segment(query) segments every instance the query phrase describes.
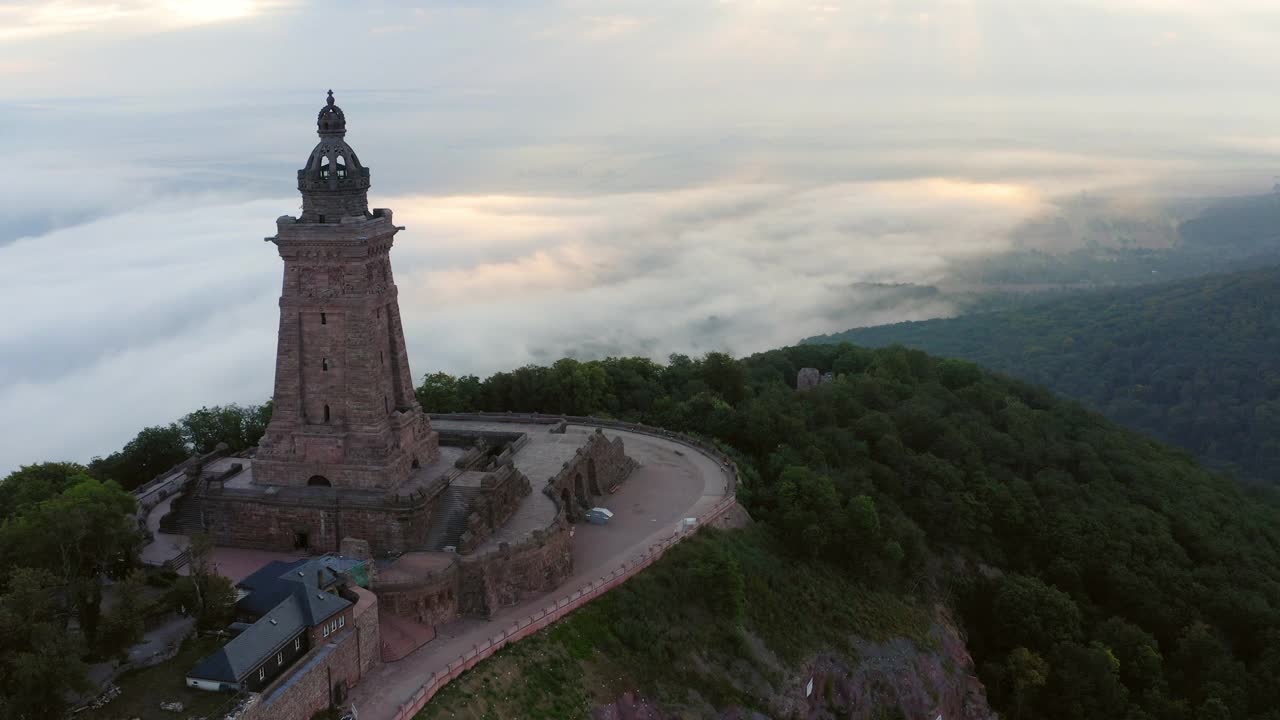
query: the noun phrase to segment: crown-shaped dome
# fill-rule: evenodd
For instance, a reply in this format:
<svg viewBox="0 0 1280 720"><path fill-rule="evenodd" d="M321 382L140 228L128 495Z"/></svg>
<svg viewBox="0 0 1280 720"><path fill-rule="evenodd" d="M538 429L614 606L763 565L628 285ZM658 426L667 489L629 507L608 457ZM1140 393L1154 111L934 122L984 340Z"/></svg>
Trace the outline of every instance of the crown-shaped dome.
<svg viewBox="0 0 1280 720"><path fill-rule="evenodd" d="M298 186L303 198L302 221L307 222L340 222L343 217L368 216L367 191L370 186L369 170L360 163L354 151L345 141L345 114L334 102L333 91L329 90L326 104L319 112L317 124L320 141L314 148L305 165L298 173Z"/></svg>
<svg viewBox="0 0 1280 720"><path fill-rule="evenodd" d="M346 131L345 122L345 115L340 107L336 106L332 90L330 88L325 106L319 111L317 121L318 132L321 137L343 137Z"/></svg>

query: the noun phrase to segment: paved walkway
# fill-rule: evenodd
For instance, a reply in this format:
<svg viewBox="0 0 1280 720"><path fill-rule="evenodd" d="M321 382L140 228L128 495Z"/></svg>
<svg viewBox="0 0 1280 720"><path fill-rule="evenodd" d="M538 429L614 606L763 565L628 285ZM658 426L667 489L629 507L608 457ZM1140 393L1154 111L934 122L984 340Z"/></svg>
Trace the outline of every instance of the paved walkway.
<svg viewBox="0 0 1280 720"><path fill-rule="evenodd" d="M435 638L435 629L389 612L379 612L380 651L383 662L400 660L425 644Z"/></svg>
<svg viewBox="0 0 1280 720"><path fill-rule="evenodd" d="M576 588L609 573L662 538L670 536L683 518L704 515L724 497L729 476L717 461L691 447L668 439L630 432L605 429L606 437L622 436L627 454L641 463L615 495L606 495L599 503L616 513L608 526L578 525L572 543L575 572L560 588L499 612L490 620L462 619L437 627L437 638L399 661L384 664L365 677L353 691L352 699L362 718L377 720L394 717L400 705L408 700L432 672L443 670L448 663L517 619L525 617ZM548 477L529 476L537 493Z"/></svg>
<svg viewBox="0 0 1280 720"><path fill-rule="evenodd" d="M189 545L189 539L182 535L172 535L164 533L159 530L160 520L168 513L173 502L182 494L174 493L159 503L150 510L146 519L146 524L153 537L152 541L142 548L140 555L143 562L147 564L158 565L173 558L187 549Z"/></svg>
<svg viewBox="0 0 1280 720"><path fill-rule="evenodd" d="M217 546L213 548L210 559L214 571L236 582L253 573L267 563L276 560L293 560L309 556L301 551L288 553ZM143 548L140 554L144 563L158 565L174 557L188 549L190 542L188 536L167 534L159 531L159 520L168 512L172 503L180 494L174 494L158 504L147 515L147 526L154 538ZM186 564L176 571L181 575L187 575L190 569Z"/></svg>

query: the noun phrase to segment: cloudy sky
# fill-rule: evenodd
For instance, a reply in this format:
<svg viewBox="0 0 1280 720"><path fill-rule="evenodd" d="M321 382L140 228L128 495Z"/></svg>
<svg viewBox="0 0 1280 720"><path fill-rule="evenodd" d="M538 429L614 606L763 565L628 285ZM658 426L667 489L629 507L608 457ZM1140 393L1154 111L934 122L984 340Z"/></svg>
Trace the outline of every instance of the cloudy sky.
<svg viewBox="0 0 1280 720"><path fill-rule="evenodd" d="M6 159L0 182L0 475L22 463L108 454L145 425L166 422L202 405L265 400L271 388L281 262L269 243L276 217L299 209L294 173L315 145L314 116L330 86L348 115L348 140L373 171L372 205L394 208L401 232L393 256L414 372L479 373L572 355L750 352L853 326L947 314L943 303L883 308L853 283L943 281L949 263L1005 250L1010 229L1080 192L1133 199L1265 191L1280 171L1280 102L1274 89L1280 43L1280 8L1271 0L623 0L384 2L212 0L11 0L0 4L0 132Z"/></svg>

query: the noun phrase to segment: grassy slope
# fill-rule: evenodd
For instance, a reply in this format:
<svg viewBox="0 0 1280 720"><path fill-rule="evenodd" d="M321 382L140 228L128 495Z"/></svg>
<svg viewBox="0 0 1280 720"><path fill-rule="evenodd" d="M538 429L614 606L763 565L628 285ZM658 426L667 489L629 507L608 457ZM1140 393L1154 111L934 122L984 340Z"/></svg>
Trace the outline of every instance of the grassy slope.
<svg viewBox="0 0 1280 720"><path fill-rule="evenodd" d="M904 636L922 642L930 622L927 611L887 592L875 592L846 580L840 572L821 563L797 561L785 556L761 530L706 532L674 549L652 568L557 625L503 651L445 688L420 714L418 718L542 718L558 720L587 717L592 705L611 702L628 690L639 690L668 708L685 704L691 689L716 707L762 707L761 691L780 678L768 655L793 664L822 649L849 652L848 639L854 636L870 639ZM712 596L712 583L698 583L696 568L714 558L732 558L744 583L740 617L735 619ZM770 651L762 654L754 644L757 638Z"/></svg>

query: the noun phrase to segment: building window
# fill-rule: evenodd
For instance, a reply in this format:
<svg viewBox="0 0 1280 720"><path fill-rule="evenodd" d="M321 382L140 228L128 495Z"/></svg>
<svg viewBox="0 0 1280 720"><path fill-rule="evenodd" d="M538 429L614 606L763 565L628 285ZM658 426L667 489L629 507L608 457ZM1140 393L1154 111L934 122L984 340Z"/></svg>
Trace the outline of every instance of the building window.
<svg viewBox="0 0 1280 720"><path fill-rule="evenodd" d="M385 363L385 359L384 354L381 350L380 353L380 365L384 365Z"/></svg>
<svg viewBox="0 0 1280 720"><path fill-rule="evenodd" d="M345 616L340 616L338 620L338 627L342 629L345 625Z"/></svg>
<svg viewBox="0 0 1280 720"><path fill-rule="evenodd" d="M381 308L379 307L377 308L376 309L376 316L379 320L381 316Z"/></svg>
<svg viewBox="0 0 1280 720"><path fill-rule="evenodd" d="M389 403L388 399L384 394L384 412L389 412Z"/></svg>
<svg viewBox="0 0 1280 720"><path fill-rule="evenodd" d="M322 371L328 372L326 371L330 368L328 363L327 358L322 358Z"/></svg>
<svg viewBox="0 0 1280 720"><path fill-rule="evenodd" d="M278 652L277 657L277 665L279 666L283 664L283 654Z"/></svg>
<svg viewBox="0 0 1280 720"><path fill-rule="evenodd" d="M261 681L265 679L265 667L260 667L258 673L258 680Z"/></svg>
<svg viewBox="0 0 1280 720"><path fill-rule="evenodd" d="M301 638L299 637L295 639L294 645L295 651L297 651L301 649Z"/></svg>
<svg viewBox="0 0 1280 720"><path fill-rule="evenodd" d="M321 324L323 325L327 324L327 318L326 313L322 312L321 315ZM320 221L323 222L323 219Z"/></svg>
<svg viewBox="0 0 1280 720"><path fill-rule="evenodd" d="M324 637L328 637L330 633L329 627L326 623L323 628L323 635Z"/></svg>
<svg viewBox="0 0 1280 720"><path fill-rule="evenodd" d="M330 420L330 407L326 404L324 407L323 412L324 422L328 423Z"/></svg>
<svg viewBox="0 0 1280 720"><path fill-rule="evenodd" d="M318 220L321 224L325 223L325 216L322 214L318 216Z"/></svg>

